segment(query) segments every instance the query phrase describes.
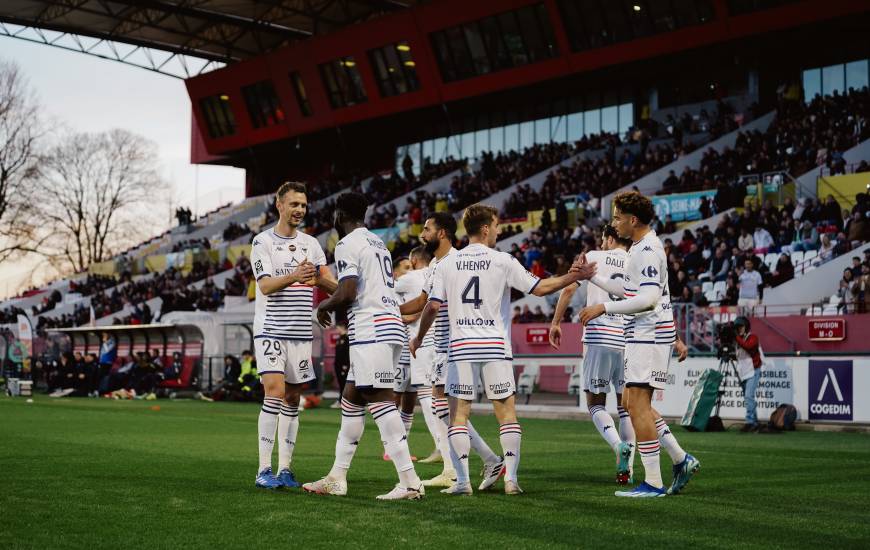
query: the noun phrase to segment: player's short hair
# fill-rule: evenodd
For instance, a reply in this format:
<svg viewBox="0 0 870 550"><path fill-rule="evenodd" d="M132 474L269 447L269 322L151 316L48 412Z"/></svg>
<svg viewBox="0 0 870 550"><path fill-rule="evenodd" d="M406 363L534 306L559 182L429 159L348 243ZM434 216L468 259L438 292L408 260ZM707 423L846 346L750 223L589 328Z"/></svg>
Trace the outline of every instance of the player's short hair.
<svg viewBox="0 0 870 550"><path fill-rule="evenodd" d="M457 228L457 222L453 215L447 212L437 212L428 217L433 220L438 229L444 230L450 240L454 239Z"/></svg>
<svg viewBox="0 0 870 550"><path fill-rule="evenodd" d="M483 227L488 225L493 222L493 217L498 217L498 210L491 206L478 203L470 206L466 209L463 215L463 224L468 235L479 235Z"/></svg>
<svg viewBox="0 0 870 550"><path fill-rule="evenodd" d="M340 195L336 200L335 207L337 211L342 212L349 221L353 221L360 222L364 221L368 203L365 196L359 193L353 192L347 192Z"/></svg>
<svg viewBox="0 0 870 550"><path fill-rule="evenodd" d="M625 247L627 250L632 244L632 240L629 238L624 238L620 237L616 231L611 225L608 224L604 226L603 233L605 237L610 237L614 239L618 245Z"/></svg>
<svg viewBox="0 0 870 550"><path fill-rule="evenodd" d="M638 192L634 191L619 193L614 199L614 206L624 213L637 217L640 222L645 225L649 225L655 216L655 209L651 200Z"/></svg>
<svg viewBox="0 0 870 550"><path fill-rule="evenodd" d="M279 186L276 195L278 200L281 200L287 193L291 191L308 195L307 194L307 189L306 184L302 182L292 181L286 181Z"/></svg>
<svg viewBox="0 0 870 550"><path fill-rule="evenodd" d="M430 262L432 258L432 254L422 245L418 245L409 252L409 258L417 258L426 263Z"/></svg>
<svg viewBox="0 0 870 550"><path fill-rule="evenodd" d="M399 256L393 260L393 264L392 264L394 269L398 267L401 263L401 262L405 260L409 260L409 256Z"/></svg>

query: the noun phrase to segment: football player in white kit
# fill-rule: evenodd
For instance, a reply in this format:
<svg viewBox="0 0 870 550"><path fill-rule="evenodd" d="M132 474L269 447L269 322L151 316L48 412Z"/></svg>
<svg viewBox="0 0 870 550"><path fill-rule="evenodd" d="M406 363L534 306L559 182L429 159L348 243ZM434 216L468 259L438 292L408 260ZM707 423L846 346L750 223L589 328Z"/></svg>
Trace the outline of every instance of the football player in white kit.
<svg viewBox="0 0 870 550"><path fill-rule="evenodd" d="M445 391L445 384L450 336L450 326L448 318L447 307L442 307L435 321L434 329L435 353L430 371L430 380L433 390L432 406L433 412L440 422L436 424L437 437L436 441L444 461L444 467L440 474L423 482L426 487L450 487L454 484L456 477L452 461L448 460L450 451L448 442L449 414L448 400ZM401 306L401 312L405 315L420 314L427 304L434 280L434 273L438 264L457 252L453 245L457 224L452 214L446 212L436 213L426 220L420 238L433 258L427 270L423 290L417 297L410 300ZM503 457L497 456L469 421L467 425L472 448L483 461L482 481L479 487L481 491L488 489L505 473ZM424 348L422 357L424 361L428 353Z"/></svg>
<svg viewBox="0 0 870 550"><path fill-rule="evenodd" d="M621 485L629 484L631 478L635 444L635 437L628 412L622 407L621 400L624 383L624 363L623 352L625 344L622 314L605 314L587 323L583 333L583 384L588 410L595 427L614 452L617 459L616 482ZM611 225L603 228L602 245L601 250L586 253L586 260L597 262L597 276L613 280L622 280L630 239L621 239ZM561 321L578 285L572 285L562 290L552 320L549 335L550 345L559 350L562 338ZM607 292L594 285L586 285L586 306L599 304L612 300ZM615 393L619 419L618 432L611 416L605 409L607 396L612 387Z"/></svg>
<svg viewBox="0 0 870 550"><path fill-rule="evenodd" d="M260 488L300 487L290 467L299 427L298 410L302 386L315 378L312 360L312 318L314 285L330 293L335 291L337 283L327 268L325 255L317 239L299 230L307 209L306 187L302 182L286 182L278 188L275 201L280 219L275 226L255 236L252 245L251 260L257 284L254 325L254 343L258 369L265 392L258 423L259 449L259 468L255 483ZM278 434L279 462L277 477L272 472L272 456L277 427Z"/></svg>
<svg viewBox="0 0 870 550"><path fill-rule="evenodd" d="M440 459L440 453L437 449L437 432L436 425L439 421L432 410L432 389L430 381L431 371L435 354L434 339L431 334L416 357L411 357L406 343L403 349L396 375L396 384L397 402L401 397L400 412L407 431L410 435L416 401L420 402L425 422L436 445L435 452ZM433 256L421 244L410 251L408 259L410 269L398 276L399 270L395 268L396 278L396 291L402 303L419 296L425 283L426 270ZM416 334L419 324L419 314L403 316L409 335Z"/></svg>
<svg viewBox="0 0 870 550"><path fill-rule="evenodd" d="M676 345L681 360L685 358L685 347L677 340L668 284L668 264L661 241L649 226L655 214L652 202L638 192L624 192L615 197L612 225L620 237L632 239L622 284L597 276L591 281L619 299L585 307L579 317L584 326L603 314L633 315L625 324L625 390L623 394L623 405L629 412L636 434L637 446L645 472L645 481L630 491L617 491L615 496L640 498L659 497L680 492L700 467L699 461L681 448L659 413L651 406L653 391L665 389L670 358ZM673 481L668 490L664 488L659 464L660 446L664 446L673 462Z"/></svg>
<svg viewBox="0 0 870 550"><path fill-rule="evenodd" d="M335 450L335 463L325 478L302 485L305 491L320 494L347 495L347 473L365 426L366 406L378 427L385 450L392 460L398 473L399 483L388 493L378 496L379 500L417 500L424 496L424 488L414 469L408 447L408 437L396 406L394 393L395 373L406 336L394 283L391 254L382 240L363 225L368 201L359 193L348 192L341 195L336 200L334 225L340 237L335 249L335 261L338 273L338 288L332 296L320 304L317 311L318 321L324 326L331 324L331 312L348 308L348 332L350 343L350 368L341 400L342 419Z"/></svg>
<svg viewBox="0 0 870 550"><path fill-rule="evenodd" d="M498 211L493 207L477 204L467 208L463 216L463 222L471 243L439 263L435 271L434 284L421 318L419 331L410 344L411 354L415 354L441 308L446 304L450 325L450 338L446 385L450 409L450 427L448 433L451 459L457 474L457 483L441 492L453 495L472 495L468 466L468 457L471 446L467 425L472 403L477 393L476 374L478 370L487 396L491 401L500 426L499 430L506 468L504 490L511 495L522 493L517 478L520 455L521 428L516 416L514 398L516 388L512 360L510 302L511 288L540 297L559 290L583 278L590 278L595 272L595 263L575 264L567 275L542 280L526 270L513 256L494 249L498 233Z"/></svg>

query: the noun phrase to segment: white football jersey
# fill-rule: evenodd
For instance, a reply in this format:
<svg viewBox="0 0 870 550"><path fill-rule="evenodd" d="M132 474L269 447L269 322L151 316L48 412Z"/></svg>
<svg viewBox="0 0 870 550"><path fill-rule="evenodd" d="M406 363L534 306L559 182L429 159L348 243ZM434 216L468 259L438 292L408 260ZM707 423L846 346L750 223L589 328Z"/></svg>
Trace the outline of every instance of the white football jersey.
<svg viewBox="0 0 870 550"><path fill-rule="evenodd" d="M254 327L254 336L282 340L312 340L314 287L306 284L296 283L267 296L262 293L257 284L256 289ZM253 271L257 281L265 277L277 277L291 274L306 258L318 269L326 264L325 254L316 238L300 231L292 238L282 237L271 228L256 235L252 243L251 260Z"/></svg>
<svg viewBox="0 0 870 550"><path fill-rule="evenodd" d="M479 244L472 244L441 261L435 272L434 283L430 299L442 302L442 308L446 305L449 312L450 332L449 361L455 362L488 361L504 360L512 357L510 337L511 324L510 311L510 287L528 294L532 292L540 279L528 271L513 256Z"/></svg>
<svg viewBox="0 0 870 550"><path fill-rule="evenodd" d="M433 335L436 348L436 353L443 354L447 354L449 349L450 333L450 326L447 308L445 302L440 310L432 328L430 331ZM447 254L440 259L434 258L431 260L429 266L426 271L426 278L423 291L431 298L436 268L439 263L447 259L458 251L451 247Z"/></svg>
<svg viewBox="0 0 870 550"><path fill-rule="evenodd" d="M409 271L397 280L395 289L401 304L418 297L423 290L426 277L426 268L422 269ZM421 347L429 347L434 346L434 331L429 330L421 343ZM419 319L411 324L406 326L410 337L416 336L420 324ZM403 347L400 363L405 364L410 364L410 354L407 345Z"/></svg>
<svg viewBox="0 0 870 550"><path fill-rule="evenodd" d="M349 277L358 278L357 295L348 312L348 333L351 346L372 343L385 343L401 345L405 343L406 333L399 310L399 302L393 277L391 253L381 239L366 228L357 228L338 242L335 249L335 260L339 282Z"/></svg>
<svg viewBox="0 0 870 550"><path fill-rule="evenodd" d="M631 298L637 295L638 289L643 286L656 286L661 296L651 310L634 314L633 318L627 319L624 326L626 343L641 343L671 345L676 341L675 325L670 300L667 259L661 241L651 229L640 241L633 244L629 250L624 283L625 298Z"/></svg>
<svg viewBox="0 0 870 550"><path fill-rule="evenodd" d="M623 315L606 313L589 322L584 329L582 343L601 345L622 350L625 344ZM624 270L628 254L623 248L617 248L609 251L592 251L586 254L587 261L596 263L597 275L607 279L624 279ZM618 299L592 283L587 283L587 291L586 306L601 304Z"/></svg>

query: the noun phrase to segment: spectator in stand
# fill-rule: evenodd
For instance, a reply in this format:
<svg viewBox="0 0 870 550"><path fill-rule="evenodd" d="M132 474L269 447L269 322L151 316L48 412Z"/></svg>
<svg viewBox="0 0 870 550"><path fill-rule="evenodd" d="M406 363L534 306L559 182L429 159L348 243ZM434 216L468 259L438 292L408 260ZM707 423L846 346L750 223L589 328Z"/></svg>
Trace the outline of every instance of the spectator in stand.
<svg viewBox="0 0 870 550"><path fill-rule="evenodd" d="M870 265L865 263L862 267L862 273L860 277L858 277L852 287L851 292L856 302L855 307L856 313L865 313L869 310L867 308L868 292L870 289Z"/></svg>
<svg viewBox="0 0 870 550"><path fill-rule="evenodd" d="M709 271L714 282L725 281L731 268L731 260L725 255L727 248L723 243L721 246L717 247L712 260Z"/></svg>
<svg viewBox="0 0 870 550"><path fill-rule="evenodd" d="M775 242L769 231L764 226L758 225L755 230L752 237L754 244L754 250L756 254L765 254L770 251L772 251L775 245Z"/></svg>
<svg viewBox="0 0 870 550"><path fill-rule="evenodd" d="M817 256L818 260L813 263L816 265L821 265L833 259L834 255L835 242L831 241L830 234L826 233L821 235L821 242Z"/></svg>
<svg viewBox="0 0 870 550"><path fill-rule="evenodd" d="M843 273L837 294L839 301L839 313L850 313L855 312L855 298L852 293L852 288L855 281L852 269L846 268Z"/></svg>
<svg viewBox="0 0 870 550"><path fill-rule="evenodd" d="M861 213L861 211L856 209L852 213L851 217L846 227L847 237L854 249L870 239L870 222L866 216Z"/></svg>
<svg viewBox="0 0 870 550"><path fill-rule="evenodd" d="M744 268L742 272L739 276L739 295L737 305L753 307L760 303L760 297L759 290L763 282L761 275L755 268L753 261L747 258L744 263Z"/></svg>
<svg viewBox="0 0 870 550"><path fill-rule="evenodd" d="M738 247L741 251L746 252L753 251L755 247L753 236L749 234L747 227L742 227L740 231L740 236L738 239Z"/></svg>
<svg viewBox="0 0 870 550"><path fill-rule="evenodd" d="M778 259L771 277L771 286L777 286L793 278L794 276L794 268L790 256L783 252Z"/></svg>
<svg viewBox="0 0 870 550"><path fill-rule="evenodd" d="M791 247L791 251L805 251L818 249L819 245L819 237L818 232L814 224L808 220L804 220L800 226L800 230L796 232L796 241Z"/></svg>

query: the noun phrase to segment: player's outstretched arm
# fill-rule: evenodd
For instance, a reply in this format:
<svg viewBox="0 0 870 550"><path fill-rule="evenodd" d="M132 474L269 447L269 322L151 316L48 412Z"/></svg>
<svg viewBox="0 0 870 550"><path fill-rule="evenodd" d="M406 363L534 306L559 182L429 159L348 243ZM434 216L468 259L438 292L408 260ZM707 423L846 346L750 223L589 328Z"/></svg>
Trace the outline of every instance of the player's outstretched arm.
<svg viewBox="0 0 870 550"><path fill-rule="evenodd" d="M562 289L576 282L592 278L596 272L596 263L592 262L580 263L579 261L574 263L568 273L564 275L540 280L531 293L537 296L545 296Z"/></svg>
<svg viewBox="0 0 870 550"><path fill-rule="evenodd" d="M428 301L428 296L425 292L421 292L417 297L407 301L400 305L400 311L402 315L413 315L422 312Z"/></svg>
<svg viewBox="0 0 870 550"><path fill-rule="evenodd" d="M258 286L264 295L268 295L281 290L295 283L300 283L311 279L315 277L316 271L314 265L307 260L303 262L290 274L276 277L268 276L261 277L257 282Z"/></svg>
<svg viewBox="0 0 870 550"><path fill-rule="evenodd" d="M315 282L316 286L328 294L334 294L339 284L327 266L321 266L318 271Z"/></svg>
<svg viewBox="0 0 870 550"><path fill-rule="evenodd" d="M317 310L317 318L319 323L325 328L331 325L330 313L349 306L356 300L358 284L358 279L354 276L345 277L338 283L337 288L330 298L320 303Z"/></svg>
<svg viewBox="0 0 870 550"><path fill-rule="evenodd" d="M571 301L576 290L576 285L570 285L562 289L552 320L549 335L549 343L554 349L559 349L561 342L561 329L560 324Z"/></svg>
<svg viewBox="0 0 870 550"><path fill-rule="evenodd" d="M430 300L423 309L420 319L420 324L417 335L409 342L409 350L416 359L416 351L421 345L423 339L434 322L442 305L441 301L435 300Z"/></svg>

